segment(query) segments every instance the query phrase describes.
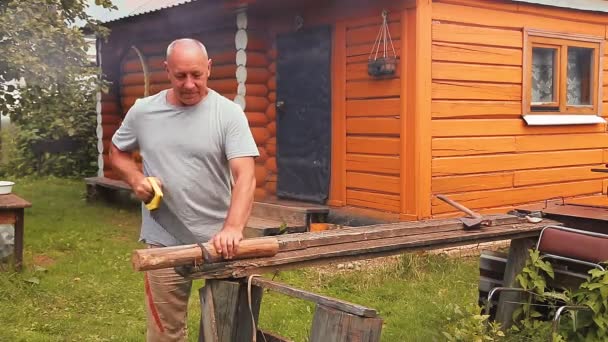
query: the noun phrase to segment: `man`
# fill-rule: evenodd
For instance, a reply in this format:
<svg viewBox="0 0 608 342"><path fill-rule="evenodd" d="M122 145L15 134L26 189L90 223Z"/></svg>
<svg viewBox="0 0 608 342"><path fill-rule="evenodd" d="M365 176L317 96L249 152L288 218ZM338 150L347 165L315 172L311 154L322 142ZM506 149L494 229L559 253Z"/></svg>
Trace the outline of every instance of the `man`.
<svg viewBox="0 0 608 342"><path fill-rule="evenodd" d="M122 124L113 137L110 149L110 159L114 169L132 188L135 194L145 204L153 198L154 192L147 177L155 177L163 187L163 201L155 215L171 215L185 225L200 242L211 241L218 252L226 258L233 257L243 237L242 233L251 209L255 187L254 158L259 155L245 115L239 106L206 86L212 66L205 47L201 42L191 39L179 39L168 45L165 66L172 88L137 101L128 112ZM145 281L147 304L147 341L183 341L186 335L187 307L192 283L170 268L146 272ZM151 248L183 244L173 225L160 225L142 204L142 223L140 239ZM144 162L143 173L138 169L129 152L139 148Z"/></svg>

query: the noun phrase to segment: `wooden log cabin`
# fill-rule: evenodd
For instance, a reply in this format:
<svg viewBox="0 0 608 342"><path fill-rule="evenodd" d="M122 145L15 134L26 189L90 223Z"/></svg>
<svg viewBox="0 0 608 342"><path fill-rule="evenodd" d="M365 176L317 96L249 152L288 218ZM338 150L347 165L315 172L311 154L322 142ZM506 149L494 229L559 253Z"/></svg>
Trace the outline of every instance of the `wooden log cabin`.
<svg viewBox="0 0 608 342"><path fill-rule="evenodd" d="M556 197L572 203L605 204L608 180L604 174L589 171L608 162L608 137L605 118L608 114L608 65L604 56L608 51L608 4L604 1L561 1L453 0L203 0L180 1L178 5L120 18L105 23L112 30L108 41L98 41L99 58L103 71L113 83L110 92L99 97L99 177L116 178L106 155L111 137L136 99L170 87L162 65L166 47L173 38L196 37L207 45L213 64L209 86L243 107L261 155L256 161L257 201L279 198L326 204L332 207L357 207L388 213L404 221L458 215L454 209L433 196L441 193L481 213L503 213L526 204L537 204ZM383 23L382 12L387 12L387 27L397 58L396 73L379 77L369 75L367 63Z"/></svg>

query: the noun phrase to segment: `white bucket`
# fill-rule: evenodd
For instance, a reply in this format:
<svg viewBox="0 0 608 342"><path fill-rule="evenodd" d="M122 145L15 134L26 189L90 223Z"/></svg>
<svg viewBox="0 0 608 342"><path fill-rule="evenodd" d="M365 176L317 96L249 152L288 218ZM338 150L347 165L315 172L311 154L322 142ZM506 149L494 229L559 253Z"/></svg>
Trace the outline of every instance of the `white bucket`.
<svg viewBox="0 0 608 342"><path fill-rule="evenodd" d="M10 181L0 181L0 195L5 194L9 194L12 192L12 188L15 183Z"/></svg>

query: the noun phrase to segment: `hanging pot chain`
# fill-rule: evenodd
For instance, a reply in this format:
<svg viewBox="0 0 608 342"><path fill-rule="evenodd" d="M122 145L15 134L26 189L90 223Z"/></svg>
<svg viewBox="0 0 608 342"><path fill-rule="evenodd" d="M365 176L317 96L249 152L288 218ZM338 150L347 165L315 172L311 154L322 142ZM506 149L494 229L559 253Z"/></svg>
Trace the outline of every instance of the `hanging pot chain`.
<svg viewBox="0 0 608 342"><path fill-rule="evenodd" d="M383 22L381 27L379 31L369 56L370 61L373 53L374 55L374 49L375 51L374 60L376 60L378 56L379 49L381 44L383 45L383 58L387 58L388 46L390 42L390 46L393 52L393 56L396 57L396 54L392 40L389 29L387 19L388 14L386 10L383 10L382 14Z"/></svg>

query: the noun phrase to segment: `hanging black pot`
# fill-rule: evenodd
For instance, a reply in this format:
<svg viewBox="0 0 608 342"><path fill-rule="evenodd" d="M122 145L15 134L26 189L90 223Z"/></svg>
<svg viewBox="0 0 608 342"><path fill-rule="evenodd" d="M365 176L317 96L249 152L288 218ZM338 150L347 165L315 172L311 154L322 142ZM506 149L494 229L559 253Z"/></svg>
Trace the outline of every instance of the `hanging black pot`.
<svg viewBox="0 0 608 342"><path fill-rule="evenodd" d="M395 57L381 57L373 60L369 60L368 65L368 74L371 76L378 77L390 75L394 75L396 71L396 66L397 62Z"/></svg>
<svg viewBox="0 0 608 342"><path fill-rule="evenodd" d="M379 32L369 57L368 64L368 74L374 77L378 77L394 75L396 71L397 58L390 33L387 21L387 12L383 10L382 15L383 21ZM381 46L383 47L381 55L379 57L378 54ZM392 57L390 54L389 47L392 49Z"/></svg>

